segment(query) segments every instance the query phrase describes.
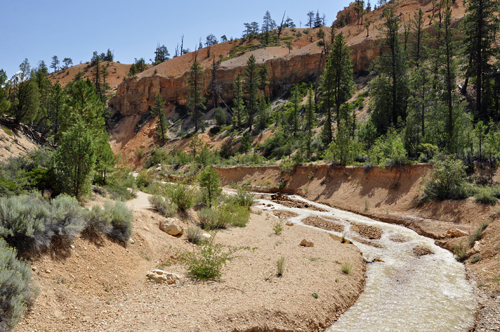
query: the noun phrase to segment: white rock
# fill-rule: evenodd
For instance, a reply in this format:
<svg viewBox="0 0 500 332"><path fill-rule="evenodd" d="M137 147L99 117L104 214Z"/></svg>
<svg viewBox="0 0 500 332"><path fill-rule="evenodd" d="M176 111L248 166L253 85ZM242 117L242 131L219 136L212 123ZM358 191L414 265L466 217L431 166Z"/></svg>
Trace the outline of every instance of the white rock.
<svg viewBox="0 0 500 332"><path fill-rule="evenodd" d="M131 237L129 240L129 243L134 244L135 242Z"/></svg>
<svg viewBox="0 0 500 332"><path fill-rule="evenodd" d="M176 274L161 270L157 269L150 271L147 274L147 278L154 281L158 283L161 283L174 284L180 280L182 278Z"/></svg>
<svg viewBox="0 0 500 332"><path fill-rule="evenodd" d="M165 220L160 222L160 229L167 233L168 234L174 236L181 235L185 232L184 231L183 227L179 225L179 222L174 218L168 218Z"/></svg>
<svg viewBox="0 0 500 332"><path fill-rule="evenodd" d="M211 235L207 233L203 233L202 236L203 237L207 239L211 239L213 237Z"/></svg>

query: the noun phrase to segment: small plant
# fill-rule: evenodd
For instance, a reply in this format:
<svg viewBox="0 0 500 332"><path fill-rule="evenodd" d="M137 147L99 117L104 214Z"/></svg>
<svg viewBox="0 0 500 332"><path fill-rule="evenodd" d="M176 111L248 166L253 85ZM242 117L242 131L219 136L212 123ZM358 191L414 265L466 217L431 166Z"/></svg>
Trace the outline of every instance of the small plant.
<svg viewBox="0 0 500 332"><path fill-rule="evenodd" d="M13 328L22 318L28 305L30 305L36 295L37 291L31 284L31 269L28 263L21 261L16 257L17 253L15 249L10 248L4 240L0 238L0 278L1 292L0 311L2 314L2 324L0 324L0 329L5 327L9 330Z"/></svg>
<svg viewBox="0 0 500 332"><path fill-rule="evenodd" d="M255 204L255 200L252 194L247 191L244 187L238 187L236 195L233 196L229 199L236 204L242 206L249 208Z"/></svg>
<svg viewBox="0 0 500 332"><path fill-rule="evenodd" d="M365 212L369 210L369 207L370 205L368 200L365 200L365 209L364 210Z"/></svg>
<svg viewBox="0 0 500 332"><path fill-rule="evenodd" d="M283 229L283 223L280 221L276 221L278 222L275 222L273 226L273 230L275 234L276 235L280 235L282 233Z"/></svg>
<svg viewBox="0 0 500 332"><path fill-rule="evenodd" d="M218 217L216 212L212 209L208 208L202 208L201 210L197 212L200 227L207 230L220 228L222 227L218 227L217 221Z"/></svg>
<svg viewBox="0 0 500 332"><path fill-rule="evenodd" d="M457 261L462 262L467 259L467 249L465 245L462 244L464 243L460 243L460 244L453 247L452 249L454 254L455 254Z"/></svg>
<svg viewBox="0 0 500 332"><path fill-rule="evenodd" d="M471 263L474 264L480 261L480 256L476 254L477 255L472 256Z"/></svg>
<svg viewBox="0 0 500 332"><path fill-rule="evenodd" d="M136 148L135 154L138 159L142 159L145 155L145 150L142 148L138 148L137 150Z"/></svg>
<svg viewBox="0 0 500 332"><path fill-rule="evenodd" d="M499 198L495 197L495 194L491 188L484 187L477 190L479 191L474 195L474 200L475 202L487 205L491 205L493 206L497 204Z"/></svg>
<svg viewBox="0 0 500 332"><path fill-rule="evenodd" d="M310 172L308 176L308 179L311 180L313 179L315 174L313 173L315 172Z"/></svg>
<svg viewBox="0 0 500 332"><path fill-rule="evenodd" d="M346 262L342 265L341 270L344 274L349 274L352 269L352 264L348 262Z"/></svg>
<svg viewBox="0 0 500 332"><path fill-rule="evenodd" d="M488 224L486 223L482 223L479 227L474 233L469 236L469 243L470 247L473 247L475 242L481 239L482 232L488 227Z"/></svg>
<svg viewBox="0 0 500 332"><path fill-rule="evenodd" d="M282 257L277 261L276 265L277 267L277 277L282 277L284 272L285 263L285 259L286 258Z"/></svg>
<svg viewBox="0 0 500 332"><path fill-rule="evenodd" d="M285 164L284 164L279 167L281 172L283 173L290 174L290 176L293 172L293 169L291 165Z"/></svg>
<svg viewBox="0 0 500 332"><path fill-rule="evenodd" d="M186 232L187 237L188 241L194 244L199 244L201 243L203 238L203 234L202 230L198 227L189 227Z"/></svg>
<svg viewBox="0 0 500 332"><path fill-rule="evenodd" d="M311 294L313 298L314 297L316 300L318 298L318 294L316 293L313 293Z"/></svg>
<svg viewBox="0 0 500 332"><path fill-rule="evenodd" d="M152 207L161 214L166 217L171 217L175 214L177 210L177 206L169 201L170 200L165 200L162 196L158 195L153 195L155 196L150 196L148 199Z"/></svg>
<svg viewBox="0 0 500 332"><path fill-rule="evenodd" d="M186 267L190 275L195 278L202 280L215 279L219 279L222 274L222 269L228 261L234 259L233 255L237 250L237 248L227 247L227 251L221 244L214 244L215 234L210 240L200 246L200 248L192 252L185 252L181 254L181 261Z"/></svg>
<svg viewBox="0 0 500 332"><path fill-rule="evenodd" d="M171 185L167 189L168 195L172 202L177 205L178 209L182 211L185 211L189 209L194 205L195 201L196 193L195 189L184 184L179 183Z"/></svg>

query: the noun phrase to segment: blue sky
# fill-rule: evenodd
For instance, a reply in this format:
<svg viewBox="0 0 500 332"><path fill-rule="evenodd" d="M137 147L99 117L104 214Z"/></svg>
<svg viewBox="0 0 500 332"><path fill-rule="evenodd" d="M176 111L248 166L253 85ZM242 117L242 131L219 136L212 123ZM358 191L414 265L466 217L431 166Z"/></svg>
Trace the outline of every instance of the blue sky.
<svg viewBox="0 0 500 332"><path fill-rule="evenodd" d="M185 47L193 50L201 37L203 42L208 34L212 33L218 38L223 35L236 38L240 37L244 28L243 23L255 21L261 24L265 11L269 10L274 20L279 24L284 11L292 18L298 27L301 20L303 27L307 19L306 12L319 10L320 14L325 14L329 26L339 10L348 5L349 0L333 1L302 0L274 1L255 0L249 1L168 1L146 0L142 1L122 0L79 1L39 0L1 0L0 5L2 16L0 23L0 39L2 43L0 54L0 69L4 69L10 78L17 71L20 63L27 57L33 67L42 59L49 65L54 54L61 60L66 57L72 58L74 64L89 61L94 51L105 52L108 48L115 52L115 60L124 63L133 63L134 59L144 57L148 62L153 56L157 43L165 44L172 55L183 34Z"/></svg>

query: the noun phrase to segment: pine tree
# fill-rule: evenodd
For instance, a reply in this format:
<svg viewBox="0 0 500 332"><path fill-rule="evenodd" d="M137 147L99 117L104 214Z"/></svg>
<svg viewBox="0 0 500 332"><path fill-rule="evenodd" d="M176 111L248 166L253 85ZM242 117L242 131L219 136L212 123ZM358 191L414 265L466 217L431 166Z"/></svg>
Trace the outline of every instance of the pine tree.
<svg viewBox="0 0 500 332"><path fill-rule="evenodd" d="M409 93L406 60L406 56L401 46L401 40L398 32L400 25L398 16L396 16L394 8L391 6L384 12L383 37L380 44L380 49L381 55L377 60L375 69L380 74L376 79L372 80L372 103L373 108L372 119L380 135L385 133L390 126L400 127L402 123L398 123L398 119L405 121L407 109L407 100Z"/></svg>
<svg viewBox="0 0 500 332"><path fill-rule="evenodd" d="M10 102L8 101L9 93L9 85L10 85L6 74L4 70L2 70L4 69L0 70L0 116L2 116L9 110L10 106Z"/></svg>
<svg viewBox="0 0 500 332"><path fill-rule="evenodd" d="M166 46L165 45L161 45L161 46L158 44L154 53L155 53L154 65L157 65L164 62L168 60L170 55Z"/></svg>
<svg viewBox="0 0 500 332"><path fill-rule="evenodd" d="M309 28L313 28L312 27L314 23L314 13L315 12L311 11L307 13L308 18L307 21L306 26L309 26Z"/></svg>
<svg viewBox="0 0 500 332"><path fill-rule="evenodd" d="M50 98L49 109L48 113L50 120L52 132L57 138L58 136L61 123L61 119L63 115L63 110L65 106L66 102L66 95L63 90L59 82L56 82L52 89Z"/></svg>
<svg viewBox="0 0 500 332"><path fill-rule="evenodd" d="M58 71L59 67L59 61L57 56L55 54L52 58L51 68L55 71L54 72Z"/></svg>
<svg viewBox="0 0 500 332"><path fill-rule="evenodd" d="M163 99L160 93L158 93L155 98L155 103L151 111L152 116L156 118L157 120L156 124L157 126L157 133L160 137L163 142L167 141L166 140L167 124L165 114Z"/></svg>
<svg viewBox="0 0 500 332"><path fill-rule="evenodd" d="M319 11L317 11L316 16L314 22L314 28L318 28L322 26L322 20L319 14Z"/></svg>
<svg viewBox="0 0 500 332"><path fill-rule="evenodd" d="M341 117L340 111L341 105L347 101L351 97L354 86L353 75L353 67L346 41L342 32L335 37L332 49L328 56L324 73L321 79L321 87L320 85L322 108L327 111L327 119L323 133L323 141L325 145L329 145L333 138L332 129L332 119L331 112L334 108L336 113L337 127L340 123Z"/></svg>
<svg viewBox="0 0 500 332"><path fill-rule="evenodd" d="M244 105L243 96L243 85L241 75L238 73L233 83L234 97L233 101L234 105L233 110L235 114L236 120L236 129L241 130L242 119L244 114L245 109Z"/></svg>
<svg viewBox="0 0 500 332"><path fill-rule="evenodd" d="M466 0L466 14L464 18L465 35L464 33L465 54L470 54L470 60L468 64L465 68L466 76L466 80L470 77L475 77L476 99L476 109L483 118L487 110L486 111L483 101L485 89L484 82L492 72L492 68L490 61L495 55L496 50L493 46L495 39L495 35L499 28L499 22L497 17L498 5L498 1L482 0ZM462 90L464 94L467 89L467 81Z"/></svg>
<svg viewBox="0 0 500 332"><path fill-rule="evenodd" d="M424 27L425 21L424 13L421 8L419 11L414 13L414 18L410 21L411 27L411 34L413 38L412 43L410 50L411 59L412 63L419 67L422 59L425 57L424 53L425 51L423 43L424 37Z"/></svg>
<svg viewBox="0 0 500 332"><path fill-rule="evenodd" d="M212 204L217 197L221 194L222 190L220 187L220 180L219 176L213 167L206 167L201 171L199 181L200 187L204 189L206 196L206 205L211 209Z"/></svg>
<svg viewBox="0 0 500 332"><path fill-rule="evenodd" d="M254 117L258 108L258 89L261 83L259 73L259 68L256 62L256 59L254 55L251 55L247 62L247 65L244 71L245 77L245 81L244 85L247 96L246 108L248 117L248 126L252 132Z"/></svg>
<svg viewBox="0 0 500 332"><path fill-rule="evenodd" d="M188 106L192 108L193 117L195 124L195 133L198 132L198 108L205 109L204 103L203 92L204 87L203 78L204 74L201 65L196 59L190 69L188 79L189 90L188 95Z"/></svg>
<svg viewBox="0 0 500 332"><path fill-rule="evenodd" d="M437 34L441 37L437 40L438 46L432 57L434 62L437 66L436 94L439 96L444 115L441 117L445 119L446 137L444 140L446 146L450 152L455 151L457 143L457 132L455 127L455 123L462 112L463 104L458 104L458 96L456 92L456 84L458 65L456 57L458 47L456 33L451 27L452 21L452 15L451 0L443 0L443 18L441 26L437 26Z"/></svg>
<svg viewBox="0 0 500 332"><path fill-rule="evenodd" d="M13 77L11 92L9 98L11 105L9 111L10 115L19 123L23 122L26 123L35 119L40 107L40 96L36 82L33 78L30 64L26 58L20 66L20 72Z"/></svg>
<svg viewBox="0 0 500 332"><path fill-rule="evenodd" d="M307 98L306 111L304 121L303 133L304 145L304 149L306 152L307 159L309 159L311 155L312 151L312 144L314 135L313 131L315 124L315 107L314 94L312 89L309 88Z"/></svg>
<svg viewBox="0 0 500 332"><path fill-rule="evenodd" d="M48 115L51 93L53 86L51 80L47 77L48 73L48 69L42 60L39 64L38 68L33 71L33 79L37 86L40 98L40 105L39 110L35 119L34 120L36 130L40 132L44 135L48 131L50 124Z"/></svg>
<svg viewBox="0 0 500 332"><path fill-rule="evenodd" d="M266 127L269 116L269 106L264 96L265 95L261 95L259 99L259 103L258 118L258 128L261 130L265 129Z"/></svg>
<svg viewBox="0 0 500 332"><path fill-rule="evenodd" d="M92 173L95 167L96 157L95 138L87 128L87 127L82 121L78 121L73 128L64 134L55 155L55 163L58 176L62 179L63 191L68 194L74 196L79 200L90 193L92 177Z"/></svg>
<svg viewBox="0 0 500 332"><path fill-rule="evenodd" d="M290 122L291 132L295 138L297 136L299 132L299 114L301 107L299 97L300 99L300 94L298 90L298 86L296 85L292 95L292 108L290 116Z"/></svg>

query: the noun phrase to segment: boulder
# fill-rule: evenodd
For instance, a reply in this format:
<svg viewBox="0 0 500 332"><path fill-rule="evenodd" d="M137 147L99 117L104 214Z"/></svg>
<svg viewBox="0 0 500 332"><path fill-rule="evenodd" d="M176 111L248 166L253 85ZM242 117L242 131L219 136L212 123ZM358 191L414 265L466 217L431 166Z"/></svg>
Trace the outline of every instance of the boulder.
<svg viewBox="0 0 500 332"><path fill-rule="evenodd" d="M174 284L178 282L181 278L177 275L176 274L161 270L157 269L150 271L147 274L147 278L158 283Z"/></svg>
<svg viewBox="0 0 500 332"><path fill-rule="evenodd" d="M451 229L444 233L439 236L441 238L454 238L459 237L468 236L468 233L459 229L455 228L456 229Z"/></svg>
<svg viewBox="0 0 500 332"><path fill-rule="evenodd" d="M286 225L289 226L294 226L294 223L290 222L287 222Z"/></svg>
<svg viewBox="0 0 500 332"><path fill-rule="evenodd" d="M172 218L167 219L160 222L160 229L170 235L175 236L181 235L185 232L184 231L183 227L179 225L179 223L176 219Z"/></svg>
<svg viewBox="0 0 500 332"><path fill-rule="evenodd" d="M307 247L314 247L314 243L311 241L309 241L305 239L303 239L300 244L300 246Z"/></svg>

